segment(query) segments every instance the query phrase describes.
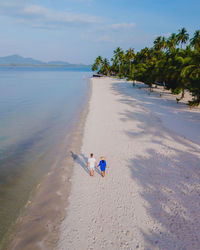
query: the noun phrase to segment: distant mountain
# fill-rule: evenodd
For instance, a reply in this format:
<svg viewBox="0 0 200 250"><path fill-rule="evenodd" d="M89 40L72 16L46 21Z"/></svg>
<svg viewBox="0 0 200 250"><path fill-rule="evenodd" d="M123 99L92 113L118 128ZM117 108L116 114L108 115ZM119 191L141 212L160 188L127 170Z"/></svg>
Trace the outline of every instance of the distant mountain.
<svg viewBox="0 0 200 250"><path fill-rule="evenodd" d="M0 66L36 66L58 66L75 67L88 67L91 65L77 64L71 64L67 62L61 61L51 61L47 63L39 60L36 60L32 58L25 58L21 56L17 55L12 55L10 56L0 57Z"/></svg>
<svg viewBox="0 0 200 250"><path fill-rule="evenodd" d="M44 65L45 63L41 61L30 58L25 58L18 55L10 55L12 56L0 57L0 65Z"/></svg>

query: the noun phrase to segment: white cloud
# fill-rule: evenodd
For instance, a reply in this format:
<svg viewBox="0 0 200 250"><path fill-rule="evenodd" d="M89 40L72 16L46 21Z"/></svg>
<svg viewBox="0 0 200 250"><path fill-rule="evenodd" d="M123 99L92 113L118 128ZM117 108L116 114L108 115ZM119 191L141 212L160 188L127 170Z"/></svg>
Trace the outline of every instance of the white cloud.
<svg viewBox="0 0 200 250"><path fill-rule="evenodd" d="M93 43L98 43L98 44L102 43L111 44L120 43L120 44L125 42L125 41L129 40L129 36L135 31L132 29L136 27L136 24L132 22L127 23L123 22L125 23L117 23L111 24L105 23L102 25L97 25L91 29L88 29L88 30L81 33L81 38L85 40L87 40Z"/></svg>
<svg viewBox="0 0 200 250"><path fill-rule="evenodd" d="M4 15L16 18L18 22L21 22L29 24L34 27L52 28L53 27L57 28L61 27L77 25L84 25L100 23L101 21L100 19L94 16L86 14L76 13L71 12L67 11L58 11L43 7L44 6L38 5L33 5L31 4L27 5L24 3L20 2L16 3L8 2L1 2L0 5L0 13Z"/></svg>

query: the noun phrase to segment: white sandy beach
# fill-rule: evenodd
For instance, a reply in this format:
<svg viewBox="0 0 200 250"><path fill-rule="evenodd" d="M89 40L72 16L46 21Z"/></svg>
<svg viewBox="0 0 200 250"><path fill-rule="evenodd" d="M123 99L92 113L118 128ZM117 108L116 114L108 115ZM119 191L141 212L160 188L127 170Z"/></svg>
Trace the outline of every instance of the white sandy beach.
<svg viewBox="0 0 200 250"><path fill-rule="evenodd" d="M176 104L175 98L167 93L160 97L159 91L149 94L147 89L140 89L125 81L108 78L92 79L92 95L90 101L88 114L84 130L83 143L80 156L76 152L72 152L72 156L75 160L71 192L65 218L62 224L60 239L57 246L57 250L118 249L200 249L200 132L200 113L199 109L190 110L185 104ZM105 156L109 167L103 179L97 170L94 177L90 177L86 165L87 159L90 153L94 153L95 158L99 161L100 156Z"/></svg>

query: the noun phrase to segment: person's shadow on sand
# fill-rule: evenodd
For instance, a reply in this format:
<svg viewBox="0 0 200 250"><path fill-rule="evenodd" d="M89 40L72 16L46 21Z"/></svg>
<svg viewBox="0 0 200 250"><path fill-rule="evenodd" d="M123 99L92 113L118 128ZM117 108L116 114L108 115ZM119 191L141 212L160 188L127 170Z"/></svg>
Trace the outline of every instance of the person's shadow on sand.
<svg viewBox="0 0 200 250"><path fill-rule="evenodd" d="M75 162L76 161L86 172L86 173L90 174L90 171L88 167L87 168L87 164L88 158L83 154L78 155L74 153L71 151L70 150L71 154L71 155ZM100 170L96 167L95 166L95 170L100 176L101 174Z"/></svg>
<svg viewBox="0 0 200 250"><path fill-rule="evenodd" d="M80 154L80 156L76 154L71 151L71 155L75 162L76 161L86 172L86 173L90 174L90 172L88 168L87 167L87 159L88 161L87 157L86 157L82 154Z"/></svg>
<svg viewBox="0 0 200 250"><path fill-rule="evenodd" d="M101 173L100 169L95 166L95 170L100 176L101 174Z"/></svg>

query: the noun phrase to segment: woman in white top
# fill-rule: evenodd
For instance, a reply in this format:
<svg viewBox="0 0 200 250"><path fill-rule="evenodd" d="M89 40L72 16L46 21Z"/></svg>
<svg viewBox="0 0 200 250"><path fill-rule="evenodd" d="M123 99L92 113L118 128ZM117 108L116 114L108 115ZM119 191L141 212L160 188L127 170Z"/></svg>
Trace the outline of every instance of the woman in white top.
<svg viewBox="0 0 200 250"><path fill-rule="evenodd" d="M96 160L93 156L93 153L91 153L90 158L89 158L87 163L87 167L89 167L90 171L90 176L94 176L94 172L95 164L97 167L97 163Z"/></svg>

